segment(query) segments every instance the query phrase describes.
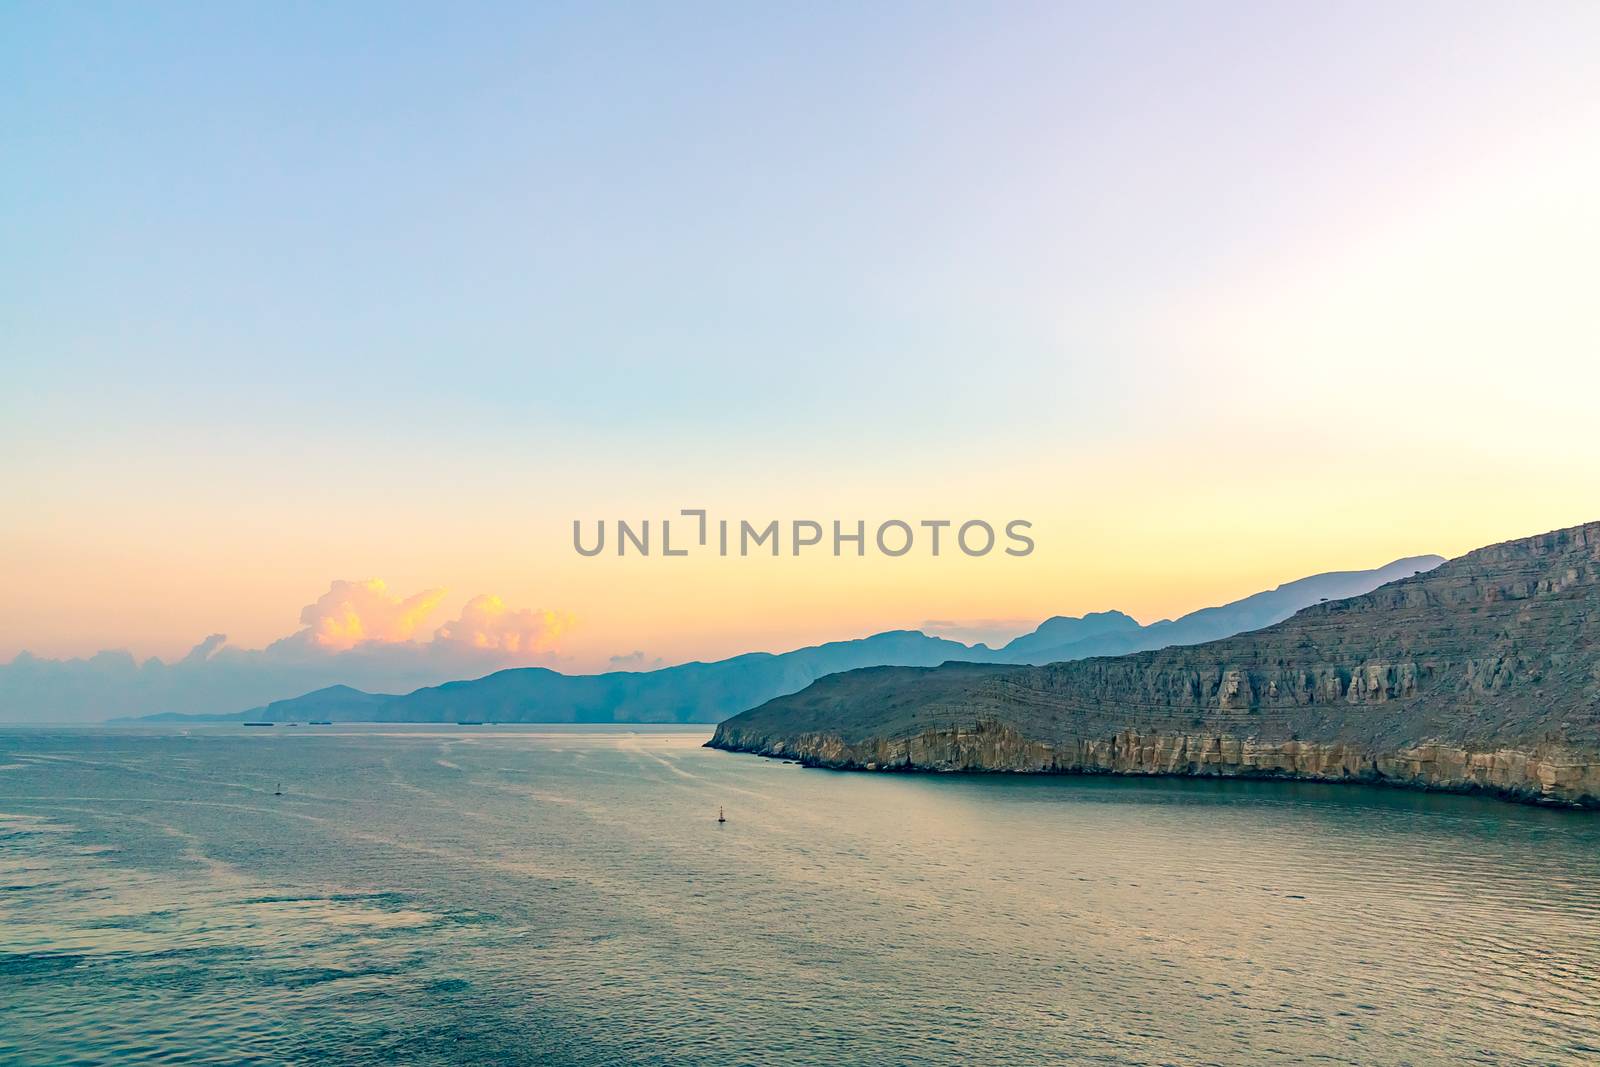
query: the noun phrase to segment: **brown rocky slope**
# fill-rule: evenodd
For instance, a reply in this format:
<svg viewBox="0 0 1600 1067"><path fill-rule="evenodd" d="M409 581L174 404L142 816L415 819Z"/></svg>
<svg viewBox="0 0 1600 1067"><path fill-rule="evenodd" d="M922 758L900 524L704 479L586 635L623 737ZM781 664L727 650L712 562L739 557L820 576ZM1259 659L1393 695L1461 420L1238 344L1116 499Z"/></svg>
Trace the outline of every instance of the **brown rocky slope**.
<svg viewBox="0 0 1600 1067"><path fill-rule="evenodd" d="M1600 521L1475 550L1430 572L1393 582L1363 596L1315 605L1274 626L1207 644L1033 667L956 664L933 668L874 668L833 675L722 722L708 745L841 769L1214 775L1364 781L1456 791L1482 790L1514 800L1600 809Z"/></svg>

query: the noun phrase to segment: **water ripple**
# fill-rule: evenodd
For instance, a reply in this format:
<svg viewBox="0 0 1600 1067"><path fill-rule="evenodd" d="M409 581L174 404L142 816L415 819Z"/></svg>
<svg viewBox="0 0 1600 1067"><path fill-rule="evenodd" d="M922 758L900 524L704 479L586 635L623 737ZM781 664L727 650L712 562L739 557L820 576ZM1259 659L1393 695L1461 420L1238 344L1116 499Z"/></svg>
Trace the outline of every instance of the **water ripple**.
<svg viewBox="0 0 1600 1067"><path fill-rule="evenodd" d="M700 749L704 730L588 729L337 728L286 737L240 730L13 732L0 737L0 893L0 1063L669 1063L1594 1064L1600 1035L1600 819L1462 798L1298 783L838 775Z"/></svg>

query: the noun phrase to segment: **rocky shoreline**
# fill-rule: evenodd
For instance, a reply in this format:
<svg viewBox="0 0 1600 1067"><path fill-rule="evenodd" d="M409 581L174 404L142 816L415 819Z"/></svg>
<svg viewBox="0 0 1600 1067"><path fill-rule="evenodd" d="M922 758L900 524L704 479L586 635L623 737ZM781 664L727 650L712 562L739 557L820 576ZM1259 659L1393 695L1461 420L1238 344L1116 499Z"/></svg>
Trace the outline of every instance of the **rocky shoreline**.
<svg viewBox="0 0 1600 1067"><path fill-rule="evenodd" d="M712 747L784 757L838 769L1266 777L1373 783L1443 791L1480 792L1521 802L1589 809L1600 805L1600 521L1483 548L1355 597L1316 604L1279 623L1215 642L1027 668L953 663L930 669L879 668L832 675L723 722Z"/></svg>
<svg viewBox="0 0 1600 1067"><path fill-rule="evenodd" d="M1346 742L1319 742L1205 734L1151 734L1128 730L1103 738L1054 743L1028 739L1001 722L981 720L966 728L932 729L911 737L847 743L835 734L810 733L788 738L752 736L723 723L705 747L795 761L810 767L867 772L1051 774L1248 778L1351 783L1457 793L1480 793L1515 802L1558 808L1600 810L1600 763L1557 745L1476 751L1442 743L1427 743L1385 752Z"/></svg>

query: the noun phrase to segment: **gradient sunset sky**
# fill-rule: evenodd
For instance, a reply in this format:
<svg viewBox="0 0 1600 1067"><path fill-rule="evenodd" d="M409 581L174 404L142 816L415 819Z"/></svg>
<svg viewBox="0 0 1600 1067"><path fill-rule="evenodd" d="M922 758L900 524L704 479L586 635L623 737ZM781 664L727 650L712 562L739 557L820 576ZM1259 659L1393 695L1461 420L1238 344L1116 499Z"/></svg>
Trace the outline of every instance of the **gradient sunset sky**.
<svg viewBox="0 0 1600 1067"><path fill-rule="evenodd" d="M0 13L0 495L0 663L24 649L55 658L119 647L170 658L215 631L252 648L289 634L333 580L382 579L398 599L441 588L429 626L455 619L478 593L564 620L545 652L584 671L636 650L670 661L800 645L939 620L1019 631L1048 616L1117 607L1150 622L1315 573L1468 548L1600 517L1600 3L1535 4L696 4L618 5L6 4ZM571 520L658 518L689 506L734 518L1030 518L1039 548L1028 558L583 559L571 550Z"/></svg>

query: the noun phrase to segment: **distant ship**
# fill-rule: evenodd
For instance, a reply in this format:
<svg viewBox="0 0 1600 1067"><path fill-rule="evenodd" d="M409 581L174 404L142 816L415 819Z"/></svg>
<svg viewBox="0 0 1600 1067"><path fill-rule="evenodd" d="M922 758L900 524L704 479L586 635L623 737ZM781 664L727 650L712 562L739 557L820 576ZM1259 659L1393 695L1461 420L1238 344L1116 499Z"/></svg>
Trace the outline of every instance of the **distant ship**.
<svg viewBox="0 0 1600 1067"><path fill-rule="evenodd" d="M308 725L318 726L333 725L332 720L310 720Z"/></svg>
<svg viewBox="0 0 1600 1067"><path fill-rule="evenodd" d="M273 796L282 796L283 794L281 782L279 782L274 792Z"/></svg>
<svg viewBox="0 0 1600 1067"><path fill-rule="evenodd" d="M247 721L242 723L243 726L252 727L272 727L276 725L275 723L262 721Z"/></svg>
<svg viewBox="0 0 1600 1067"><path fill-rule="evenodd" d="M723 807L719 805L719 815L717 821L719 824L727 822L724 812Z"/></svg>

